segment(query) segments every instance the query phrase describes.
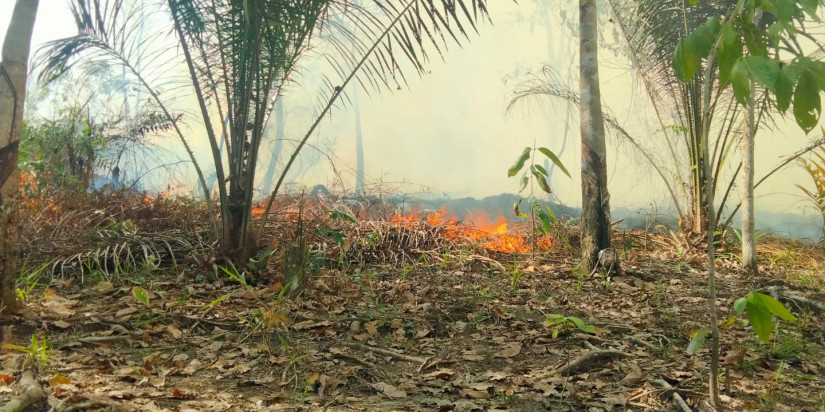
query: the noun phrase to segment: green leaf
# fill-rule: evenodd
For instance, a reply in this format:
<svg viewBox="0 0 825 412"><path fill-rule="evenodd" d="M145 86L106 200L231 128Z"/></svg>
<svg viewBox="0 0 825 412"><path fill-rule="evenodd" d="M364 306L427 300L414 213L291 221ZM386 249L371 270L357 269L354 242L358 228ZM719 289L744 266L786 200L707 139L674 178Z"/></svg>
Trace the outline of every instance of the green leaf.
<svg viewBox="0 0 825 412"><path fill-rule="evenodd" d="M347 234L337 231L324 228L317 228L316 231L320 234L332 238L335 243L341 244L345 238L350 238Z"/></svg>
<svg viewBox="0 0 825 412"><path fill-rule="evenodd" d="M341 219L346 220L352 223L356 223L357 219L353 216L345 212L338 210L333 210L328 212L331 219L335 220L337 219Z"/></svg>
<svg viewBox="0 0 825 412"><path fill-rule="evenodd" d="M690 40L694 49L700 58L704 58L708 57L720 33L721 27L719 18L715 16L708 20L705 24L698 26L694 32L687 36Z"/></svg>
<svg viewBox="0 0 825 412"><path fill-rule="evenodd" d="M773 325L772 324L772 317L770 312L765 304L757 298L754 298L753 294L749 294L747 301L748 319L758 337L764 342L769 342Z"/></svg>
<svg viewBox="0 0 825 412"><path fill-rule="evenodd" d="M719 67L719 80L722 85L726 85L730 83L730 78L732 67L743 55L741 40L734 28L731 22L726 22L722 27L720 34L721 38L717 56Z"/></svg>
<svg viewBox="0 0 825 412"><path fill-rule="evenodd" d="M756 27L750 19L743 14L739 20L740 29L744 39L744 43L747 48L750 55L753 56L768 56L767 46L763 32Z"/></svg>
<svg viewBox="0 0 825 412"><path fill-rule="evenodd" d="M547 171L543 166L536 164L532 165L531 166L531 170L533 170L537 171L541 174L546 177L549 176L549 175Z"/></svg>
<svg viewBox="0 0 825 412"><path fill-rule="evenodd" d="M737 299L734 303L734 309L738 316L744 315L743 314L747 304L747 301L745 297Z"/></svg>
<svg viewBox="0 0 825 412"><path fill-rule="evenodd" d="M532 169L532 173L541 189L545 192L548 193L552 193L551 189L547 181L545 176L541 174L538 170Z"/></svg>
<svg viewBox="0 0 825 412"><path fill-rule="evenodd" d="M555 216L546 212L539 203L534 201L533 206L534 215L539 219L541 225L541 229L543 233L549 233L552 229L552 225L555 220Z"/></svg>
<svg viewBox="0 0 825 412"><path fill-rule="evenodd" d="M696 73L700 70L701 66L700 58L688 37L686 37L679 42L673 54L672 65L676 75L681 81L687 81L693 78Z"/></svg>
<svg viewBox="0 0 825 412"><path fill-rule="evenodd" d="M568 171L561 161L553 152L548 149L544 147L539 147L537 150L544 154L547 158L553 162L555 166L559 168L563 173L569 177L572 177Z"/></svg>
<svg viewBox="0 0 825 412"><path fill-rule="evenodd" d="M731 71L731 82L735 97L738 103L744 106L746 105L750 94L750 81L747 69L741 58L734 65Z"/></svg>
<svg viewBox="0 0 825 412"><path fill-rule="evenodd" d="M772 297L768 295L762 294L757 292L753 292L754 297L758 297L771 313L784 320L790 322L795 322L795 318L789 310L781 303Z"/></svg>
<svg viewBox="0 0 825 412"><path fill-rule="evenodd" d="M776 16L778 20L784 24L788 24L794 16L795 11L794 2L791 0L778 0L775 5L776 7Z"/></svg>
<svg viewBox="0 0 825 412"><path fill-rule="evenodd" d="M821 21L817 13L817 8L821 0L796 0L801 5L804 10L809 16L812 19L817 22Z"/></svg>
<svg viewBox="0 0 825 412"><path fill-rule="evenodd" d="M762 85L771 91L775 91L775 85L780 72L779 62L775 60L759 56L748 56L742 60L749 72L753 77L756 82Z"/></svg>
<svg viewBox="0 0 825 412"><path fill-rule="evenodd" d="M576 317L570 316L571 317L567 317L567 320L573 324L579 329L587 333L595 334L596 330L592 325L585 324L581 319Z"/></svg>
<svg viewBox="0 0 825 412"><path fill-rule="evenodd" d="M529 182L529 178L526 174L521 178L520 188L518 192L519 193L521 193L527 186Z"/></svg>
<svg viewBox="0 0 825 412"><path fill-rule="evenodd" d="M557 314L547 314L546 317L546 321L548 325L553 325L563 323L567 321L567 319L565 316Z"/></svg>
<svg viewBox="0 0 825 412"><path fill-rule="evenodd" d="M687 351L687 355L693 355L699 352L702 348L706 340L706 330L703 328L698 330L693 333L692 338L688 346Z"/></svg>
<svg viewBox="0 0 825 412"><path fill-rule="evenodd" d="M730 327L731 326L735 323L736 319L737 318L733 315L730 315L728 319L725 321L719 324L719 327L724 328Z"/></svg>
<svg viewBox="0 0 825 412"><path fill-rule="evenodd" d="M545 206L546 211L548 215L554 223L556 221L556 217L554 213L550 207L549 206Z"/></svg>
<svg viewBox="0 0 825 412"><path fill-rule="evenodd" d="M777 109L782 113L785 113L790 106L791 99L793 96L794 89L797 79L797 74L793 66L785 63L781 68L777 78L774 93L775 93Z"/></svg>
<svg viewBox="0 0 825 412"><path fill-rule="evenodd" d="M514 165L509 168L508 173L508 177L515 176L523 167L525 163L530 157L531 148L526 146L523 152Z"/></svg>
<svg viewBox="0 0 825 412"><path fill-rule="evenodd" d="M818 86L816 80L810 71L806 70L800 76L794 94L794 106L793 111L797 124L807 133L811 131L817 124L821 113L821 103Z"/></svg>
<svg viewBox="0 0 825 412"><path fill-rule="evenodd" d="M148 307L150 303L148 293L145 289L140 286L134 286L132 289L132 294L135 299L140 303Z"/></svg>

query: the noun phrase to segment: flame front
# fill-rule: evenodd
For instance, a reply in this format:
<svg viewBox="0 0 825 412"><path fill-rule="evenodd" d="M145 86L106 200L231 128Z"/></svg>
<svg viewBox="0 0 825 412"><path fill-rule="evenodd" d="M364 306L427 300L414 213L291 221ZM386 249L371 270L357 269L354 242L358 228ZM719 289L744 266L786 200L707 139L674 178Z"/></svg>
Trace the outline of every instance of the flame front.
<svg viewBox="0 0 825 412"><path fill-rule="evenodd" d="M392 217L391 221L402 226L424 223L433 226L441 226L445 231L444 237L455 240L464 240L469 239L476 242L487 250L505 253L517 253L524 254L532 252L531 239L523 234L509 229L507 220L503 216L499 216L494 224L485 212L471 212L461 221L447 212L446 207L442 207L440 210L428 212L424 215L420 213L410 213L406 215L397 214ZM553 245L553 239L548 235L541 235L536 238L536 246L542 250L549 250Z"/></svg>

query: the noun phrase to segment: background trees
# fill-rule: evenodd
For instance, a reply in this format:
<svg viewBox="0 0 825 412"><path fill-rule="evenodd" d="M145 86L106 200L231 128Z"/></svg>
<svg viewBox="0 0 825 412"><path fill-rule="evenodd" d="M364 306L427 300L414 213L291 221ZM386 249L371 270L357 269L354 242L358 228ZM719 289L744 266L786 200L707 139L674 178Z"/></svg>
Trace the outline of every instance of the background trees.
<svg viewBox="0 0 825 412"><path fill-rule="evenodd" d="M161 11L171 19L189 74L188 88L195 93L212 154L221 210L220 237L227 255L243 263L255 250L274 197L278 192L287 171L323 116L330 110L352 80L356 80L366 91L374 91L386 87L398 87L405 82L404 71L411 69L422 74L430 48L440 54L449 43L468 38L468 29L474 29L477 21L487 18L484 0L446 2L439 5L421 0L388 2L378 1L362 6L357 1L305 0L295 3L264 1L225 1L169 0ZM318 118L287 162L272 192L263 221L253 236L250 217L256 167L264 131L275 101L296 74L296 63L315 43L323 45L337 76L324 79L328 91L321 97ZM96 58L122 63L159 104L162 99L133 63L140 49L136 33L135 8L123 0L75 0L74 12L80 35L50 44L43 59L44 79L54 78L84 57L84 63ZM202 187L208 187L193 157ZM342 19L357 32L337 23ZM189 147L183 134L179 133L182 142Z"/></svg>

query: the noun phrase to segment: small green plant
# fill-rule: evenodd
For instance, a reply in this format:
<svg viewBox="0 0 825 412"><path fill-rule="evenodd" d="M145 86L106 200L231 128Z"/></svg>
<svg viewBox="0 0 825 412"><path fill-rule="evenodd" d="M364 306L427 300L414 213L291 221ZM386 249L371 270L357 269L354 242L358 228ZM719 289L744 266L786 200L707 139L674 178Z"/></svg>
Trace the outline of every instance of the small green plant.
<svg viewBox="0 0 825 412"><path fill-rule="evenodd" d="M511 269L508 273L509 273L511 288L513 293L517 295L519 287L518 285L520 280L523 275L523 271L519 269L518 264L516 257L514 257Z"/></svg>
<svg viewBox="0 0 825 412"><path fill-rule="evenodd" d="M551 327L551 335L553 339L557 338L558 336L571 330L575 327L584 332L593 334L596 332L596 328L583 322L580 318L571 316L565 316L558 314L546 314L546 324Z"/></svg>
<svg viewBox="0 0 825 412"><path fill-rule="evenodd" d="M738 316L742 316L747 308L748 321L744 324L750 324L753 328L755 334L765 343L769 343L774 327L773 316L775 315L779 319L789 322L796 322L795 318L787 308L778 301L772 297L758 292L753 291L744 297L737 299L734 303L734 309ZM687 351L691 355L697 353L704 346L707 331L703 328L693 332ZM722 326L733 324L733 319L728 319Z"/></svg>
<svg viewBox="0 0 825 412"><path fill-rule="evenodd" d="M11 344L3 344L2 349L11 350L27 354L26 362L36 366L40 372L46 371L52 350L48 343L45 337L41 340L37 338L36 334L32 334L31 338L31 342L29 346L23 346Z"/></svg>
<svg viewBox="0 0 825 412"><path fill-rule="evenodd" d="M534 185L538 185L542 191L548 194L552 193L549 183L549 173L544 167L536 163L536 152L543 154L560 170L570 178L569 173L558 157L551 151L544 147L525 147L513 166L508 169L508 177L514 177L521 171L530 159L530 164L519 179L520 185L519 193L521 193L530 185L530 195L528 199L534 231L533 241L534 251L537 241L536 235L550 233L553 229L553 224L556 220L555 213L547 206L543 206L534 195ZM523 198L513 205L515 215L522 218L529 218L518 209Z"/></svg>
<svg viewBox="0 0 825 412"><path fill-rule="evenodd" d="M43 263L33 270L29 270L28 265L28 256L24 261L21 270L21 276L18 278L16 290L19 300L25 302L28 298L33 290L39 286L41 277L49 266L55 261L51 260Z"/></svg>

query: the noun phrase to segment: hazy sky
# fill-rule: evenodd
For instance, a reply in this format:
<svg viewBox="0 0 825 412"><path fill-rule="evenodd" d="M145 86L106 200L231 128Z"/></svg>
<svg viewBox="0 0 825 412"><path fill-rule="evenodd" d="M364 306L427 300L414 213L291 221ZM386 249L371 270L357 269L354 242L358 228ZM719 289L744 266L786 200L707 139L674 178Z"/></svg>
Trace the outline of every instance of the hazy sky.
<svg viewBox="0 0 825 412"><path fill-rule="evenodd" d="M577 18L575 5L553 6L552 13L535 9L539 2L521 1L518 6L508 1L490 1L490 12L494 25L482 24L478 35L462 48L451 46L443 62L435 57L429 66L430 73L420 79L414 74L408 74L410 89L385 91L371 96L359 93L368 186L372 182L411 182L404 190L419 191L421 185L436 193L444 192L455 197L469 196L480 197L518 190L516 178L507 178L506 171L525 146L544 145L555 151L560 151L565 133L566 105L529 104L509 115L505 115L505 106L509 95L528 72L538 71L543 64L553 64L565 78L569 70L576 71L577 41L563 25L557 7L569 7L566 23ZM600 56L603 99L626 129L643 141L659 138L649 104L625 58L603 49ZM656 209L668 206L669 199L659 179L641 157L634 154L627 143L610 141L608 157L611 204ZM336 167L342 174L347 190L354 189L355 143L354 110L345 106L329 115L310 142L323 148L334 148ZM309 58L299 84L286 90L286 138L301 139L316 111L318 84L313 81L314 62ZM805 205L793 183L809 184L807 175L793 165L757 189L757 209L778 212L800 212ZM776 131L763 131L757 138L757 179L780 160L779 156L799 150L807 139L795 125L789 123ZM572 206L580 205L578 123L577 108L573 109L567 143L561 158L573 175L573 180L557 172L550 183L560 201ZM33 38L35 47L45 41L73 34L73 22L63 0L42 0ZM335 183L326 160L322 160L301 179L306 185ZM4 36L13 1L0 0L0 40ZM190 132L204 164L208 164L206 139L197 139L203 133L193 128ZM614 26L601 27L608 40Z"/></svg>

